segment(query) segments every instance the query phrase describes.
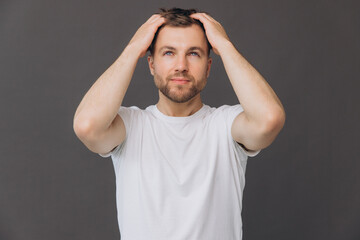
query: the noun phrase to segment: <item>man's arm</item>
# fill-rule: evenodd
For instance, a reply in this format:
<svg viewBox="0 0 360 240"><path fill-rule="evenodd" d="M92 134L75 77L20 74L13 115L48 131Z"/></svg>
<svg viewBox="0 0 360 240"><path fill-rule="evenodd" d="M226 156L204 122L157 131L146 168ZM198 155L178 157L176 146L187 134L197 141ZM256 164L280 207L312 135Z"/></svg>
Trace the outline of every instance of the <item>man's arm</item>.
<svg viewBox="0 0 360 240"><path fill-rule="evenodd" d="M126 135L124 123L120 116L117 114L129 85L139 58L144 56L153 39L158 27L164 23L164 19L157 14L155 14L148 19L138 30L117 60L102 74L85 95L77 109L74 118L73 127L76 134L81 141L92 151L98 153L107 153L123 142Z"/></svg>
<svg viewBox="0 0 360 240"><path fill-rule="evenodd" d="M204 13L197 13L190 16L199 20L203 23L209 41L213 48L213 52L221 56L225 69L239 101L243 107L244 111L237 116L233 123L231 131L233 139L239 143L243 144L248 150L257 150L262 149L270 145L283 127L285 120L285 111L280 101L273 90L262 76L257 71L236 49L230 41L223 27L215 20L210 16Z"/></svg>

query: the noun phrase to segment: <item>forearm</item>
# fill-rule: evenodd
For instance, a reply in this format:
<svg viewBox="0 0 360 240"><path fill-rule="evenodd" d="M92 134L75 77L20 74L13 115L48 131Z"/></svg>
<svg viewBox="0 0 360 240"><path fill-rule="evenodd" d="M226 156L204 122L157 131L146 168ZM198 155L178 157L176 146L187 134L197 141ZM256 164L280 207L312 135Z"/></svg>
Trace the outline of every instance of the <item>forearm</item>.
<svg viewBox="0 0 360 240"><path fill-rule="evenodd" d="M282 118L284 113L283 107L280 101L271 87L255 68L242 56L230 42L226 42L219 51L221 57L226 71L238 99L244 109L244 113L249 121L253 121L261 125L266 121L268 121L278 117Z"/></svg>
<svg viewBox="0 0 360 240"><path fill-rule="evenodd" d="M78 107L74 117L74 126L82 125L82 128L91 128L92 131L104 131L109 127L116 116L127 90L137 63L140 54L131 46L127 46L119 57L98 79L87 92Z"/></svg>

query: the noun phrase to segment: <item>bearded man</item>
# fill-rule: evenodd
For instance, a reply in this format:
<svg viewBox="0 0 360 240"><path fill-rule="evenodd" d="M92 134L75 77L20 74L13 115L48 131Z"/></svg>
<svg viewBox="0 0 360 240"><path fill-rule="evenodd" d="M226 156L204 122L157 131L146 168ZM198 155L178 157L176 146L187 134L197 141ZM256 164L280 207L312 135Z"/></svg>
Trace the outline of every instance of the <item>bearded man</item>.
<svg viewBox="0 0 360 240"><path fill-rule="evenodd" d="M258 73L234 47L221 24L215 20L208 14L186 9L173 8L151 16L137 31L118 59L103 73L86 94L79 105L74 118L74 131L81 141L92 151L104 157L112 157L116 178L116 194L118 222L122 240L242 240L242 225L241 214L246 165L248 157L257 155L259 151L270 145L283 127L285 120L285 114L282 104L272 89L262 76ZM210 56L210 49L221 57L228 77L239 100L239 104L231 106L225 105L218 108L208 106L202 102L200 93L205 87L212 63ZM122 102L134 72L138 60L149 50L148 60L149 68L159 93L159 99L157 103L144 109L122 106Z"/></svg>

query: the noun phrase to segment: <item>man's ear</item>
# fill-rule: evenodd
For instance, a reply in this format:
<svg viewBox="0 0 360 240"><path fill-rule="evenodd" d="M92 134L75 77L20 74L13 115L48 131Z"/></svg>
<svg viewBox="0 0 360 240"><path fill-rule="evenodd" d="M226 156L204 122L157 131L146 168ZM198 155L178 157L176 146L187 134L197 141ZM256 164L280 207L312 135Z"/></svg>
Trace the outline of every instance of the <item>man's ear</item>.
<svg viewBox="0 0 360 240"><path fill-rule="evenodd" d="M154 59L153 61L153 56L151 55L149 55L147 59L148 61L150 71L151 75L154 75L154 65L153 67L154 64L153 63Z"/></svg>
<svg viewBox="0 0 360 240"><path fill-rule="evenodd" d="M212 62L212 58L210 56L207 61L208 61L207 64L207 72L206 75L208 79L209 76Z"/></svg>

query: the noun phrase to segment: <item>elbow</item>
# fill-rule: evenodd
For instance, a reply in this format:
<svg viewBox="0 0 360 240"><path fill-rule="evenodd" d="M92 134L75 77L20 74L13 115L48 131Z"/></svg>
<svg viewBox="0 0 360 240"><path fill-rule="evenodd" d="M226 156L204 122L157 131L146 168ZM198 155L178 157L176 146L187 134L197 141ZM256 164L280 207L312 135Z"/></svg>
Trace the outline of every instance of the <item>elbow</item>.
<svg viewBox="0 0 360 240"><path fill-rule="evenodd" d="M266 118L262 125L263 126L261 130L259 132L259 138L258 142L259 144L256 149L263 149L271 145L282 129L285 123L285 112L283 111L279 111L278 113L274 114L269 114Z"/></svg>
<svg viewBox="0 0 360 240"><path fill-rule="evenodd" d="M73 127L73 129L77 137L82 141L86 141L86 142L90 140L94 134L93 133L93 126L92 122L88 119L84 119L74 118Z"/></svg>
<svg viewBox="0 0 360 240"><path fill-rule="evenodd" d="M74 119L73 128L76 135L81 142L91 151L95 153L99 152L97 141L98 136L96 134L94 130L94 126L92 122L88 119L84 120Z"/></svg>
<svg viewBox="0 0 360 240"><path fill-rule="evenodd" d="M269 135L274 135L276 136L282 129L285 123L286 116L285 112L283 108L282 108L273 111L267 115L265 122L263 131L266 135L271 134Z"/></svg>
<svg viewBox="0 0 360 240"><path fill-rule="evenodd" d="M98 128L96 122L89 118L84 118L82 119L78 118L74 118L73 124L73 128L76 135L83 144L91 151L95 153L104 153L112 150L107 148L107 142L105 138L105 133Z"/></svg>

